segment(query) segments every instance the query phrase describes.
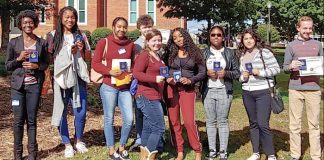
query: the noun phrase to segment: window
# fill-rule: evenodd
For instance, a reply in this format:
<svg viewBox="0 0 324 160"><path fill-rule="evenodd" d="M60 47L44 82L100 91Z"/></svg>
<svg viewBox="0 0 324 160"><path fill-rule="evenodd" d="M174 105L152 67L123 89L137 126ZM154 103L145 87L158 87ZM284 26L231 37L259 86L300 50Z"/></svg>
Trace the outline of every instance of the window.
<svg viewBox="0 0 324 160"><path fill-rule="evenodd" d="M147 14L151 16L154 21L155 25L156 23L156 14L155 16L156 10L156 1L154 0L147 0L146 11Z"/></svg>
<svg viewBox="0 0 324 160"><path fill-rule="evenodd" d="M81 24L87 24L87 7L86 9L87 4L87 0L68 0L67 2L67 6L71 6L73 7L77 10L78 14L78 23Z"/></svg>
<svg viewBox="0 0 324 160"><path fill-rule="evenodd" d="M138 1L136 0L129 0L129 25L136 25L136 23L138 16Z"/></svg>

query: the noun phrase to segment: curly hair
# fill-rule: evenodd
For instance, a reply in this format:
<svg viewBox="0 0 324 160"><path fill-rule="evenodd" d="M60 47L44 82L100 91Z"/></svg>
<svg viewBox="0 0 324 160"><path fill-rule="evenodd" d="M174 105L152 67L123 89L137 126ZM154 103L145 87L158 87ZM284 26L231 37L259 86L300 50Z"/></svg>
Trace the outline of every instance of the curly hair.
<svg viewBox="0 0 324 160"><path fill-rule="evenodd" d="M39 19L37 14L34 11L30 10L23 10L25 11L21 11L18 15L16 19L17 25L20 30L22 30L22 25L21 27L22 19L26 17L31 18L34 24L35 28L37 28L39 23Z"/></svg>
<svg viewBox="0 0 324 160"><path fill-rule="evenodd" d="M165 48L166 48L165 54L163 54L163 59L164 61L167 65L173 63L174 59L176 58L178 54L179 48L175 43L173 40L173 36L174 32L178 31L182 34L183 40L183 47L186 53L188 53L188 56L194 58L195 63L199 64L203 64L204 62L201 50L195 45L191 37L187 31L182 28L176 28L172 30L171 30L169 39L167 43Z"/></svg>
<svg viewBox="0 0 324 160"><path fill-rule="evenodd" d="M265 49L263 48L269 49L272 53L272 50L270 46L266 45L266 44L260 37L256 32L254 29L250 28L247 29L243 32L241 37L241 41L238 47L239 52L237 52L238 55L236 56L240 57L245 54L245 53L248 49L244 46L243 41L244 38L246 34L250 34L255 41L255 47L259 49L260 50Z"/></svg>
<svg viewBox="0 0 324 160"><path fill-rule="evenodd" d="M137 29L140 29L140 26L143 25L152 25L153 27L154 23L154 22L151 16L146 14L141 16L137 19Z"/></svg>

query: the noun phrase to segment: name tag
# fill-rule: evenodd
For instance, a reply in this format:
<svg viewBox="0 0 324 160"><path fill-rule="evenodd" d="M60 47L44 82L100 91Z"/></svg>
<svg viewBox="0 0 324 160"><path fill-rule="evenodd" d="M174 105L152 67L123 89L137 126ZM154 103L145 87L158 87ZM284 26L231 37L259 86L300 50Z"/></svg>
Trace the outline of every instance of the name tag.
<svg viewBox="0 0 324 160"><path fill-rule="evenodd" d="M119 48L121 49L118 49L118 53L121 54L127 53L125 52L127 51L123 48Z"/></svg>
<svg viewBox="0 0 324 160"><path fill-rule="evenodd" d="M12 106L19 106L19 100L12 100Z"/></svg>

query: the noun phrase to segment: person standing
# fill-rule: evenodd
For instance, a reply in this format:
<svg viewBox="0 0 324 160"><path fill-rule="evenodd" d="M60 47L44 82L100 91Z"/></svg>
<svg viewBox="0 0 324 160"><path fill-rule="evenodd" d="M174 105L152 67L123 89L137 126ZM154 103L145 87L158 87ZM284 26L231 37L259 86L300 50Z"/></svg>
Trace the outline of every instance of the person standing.
<svg viewBox="0 0 324 160"><path fill-rule="evenodd" d="M163 111L161 103L163 96L164 77L160 75L160 68L165 66L164 62L160 58L158 52L162 46L162 37L161 32L156 29L152 29L154 30L147 31L145 35L145 42L146 46L142 51L137 57L135 63L133 71L133 75L138 81L138 88L137 92L135 96L136 102L136 107L142 111L143 115L143 124L141 148L141 160L148 159L156 159L156 154L158 151L158 147L163 135L165 130L164 117Z"/></svg>
<svg viewBox="0 0 324 160"><path fill-rule="evenodd" d="M44 70L46 70L48 66L47 42L43 39L37 37L33 32L38 26L39 20L35 12L30 10L24 10L19 13L17 17L17 22L18 28L22 31L22 35L10 40L7 47L7 52L5 66L7 71L12 71L11 82L11 102L14 118L14 160L22 160L23 150L23 144L22 144L24 132L24 125L26 120L27 126L28 146L28 160L36 160L38 148L36 137L37 133L37 115L43 82L44 82L45 75Z"/></svg>
<svg viewBox="0 0 324 160"><path fill-rule="evenodd" d="M181 109L182 116L187 133L190 145L196 153L195 160L200 160L202 155L202 146L200 142L198 127L195 121L195 105L196 99L195 84L205 78L206 74L206 69L204 60L200 49L195 45L188 32L182 28L176 28L171 31L169 40L166 46L166 53L163 54L164 58L164 61L170 69L170 73L171 77L167 78L167 100L169 117L170 127L173 145L174 145L178 154L177 156L177 160L182 160L184 157L184 140L182 136L182 133L180 117L180 111Z"/></svg>
<svg viewBox="0 0 324 160"><path fill-rule="evenodd" d="M141 34L139 38L134 42L135 48L135 54L139 54L145 46L144 45L145 39L145 35L148 31L152 30L154 23L153 19L148 15L141 15L137 20L137 28L140 32ZM133 104L135 108L135 119L136 135L136 139L133 145L131 146L129 150L131 151L132 150L135 148L139 147L139 146L141 143L141 137L143 125L143 115L142 111L138 108L136 106L136 102Z"/></svg>
<svg viewBox="0 0 324 160"><path fill-rule="evenodd" d="M208 78L207 76L201 85L201 93L203 97L204 106L206 115L206 125L208 138L209 148L209 158L216 158L217 156L216 147L217 131L218 129L219 141L219 150L220 160L227 160L227 148L229 135L229 131L228 116L231 104L233 97L233 80L238 79L240 75L239 67L237 57L231 49L224 47L223 43L224 41L224 29L220 26L213 26L209 32L209 40L210 46L204 50L204 57L206 62L207 72Z"/></svg>
<svg viewBox="0 0 324 160"><path fill-rule="evenodd" d="M289 88L289 117L290 153L293 160L298 160L301 156L301 123L303 112L304 104L305 106L308 123L309 133L310 153L312 160L321 160L320 129L320 103L321 99L320 80L320 76L300 76L299 69L302 64L298 59L300 57L306 57L323 56L323 48L320 42L315 40L311 39L310 35L312 34L314 27L312 18L308 16L303 16L299 18L296 26L298 33L298 38L288 44L285 50L285 54L283 68L286 73L290 73Z"/></svg>
<svg viewBox="0 0 324 160"><path fill-rule="evenodd" d="M74 7L67 6L60 9L56 30L49 33L47 37L47 40L49 44L49 53L53 54L54 62L54 73L53 77L54 81L54 99L52 121L52 126L58 126L62 141L65 146L64 155L66 158L74 156L74 149L80 153L89 152L85 144L82 140L86 120L87 102L87 85L90 81L87 66L82 56L86 50L90 50L89 43L79 29L77 24L78 16L77 12ZM71 103L74 115L75 138L74 147L71 144L69 134L67 119L68 105ZM84 38L80 38L81 35Z"/></svg>
<svg viewBox="0 0 324 160"><path fill-rule="evenodd" d="M248 115L250 127L250 133L253 151L253 154L246 160L256 160L260 159L260 145L268 158L268 160L276 160L275 151L273 141L273 137L272 132L269 126L269 122L271 113L271 94L269 86L272 87L274 86L274 76L280 73L280 69L279 65L270 48L267 48L264 43L253 29L248 29L243 32L241 40L241 44L239 46L240 68L241 75L239 80L242 82L242 86L243 94L242 92L243 101L246 111Z"/></svg>
<svg viewBox="0 0 324 160"><path fill-rule="evenodd" d="M108 35L108 37L102 39L97 43L96 48L92 62L92 66L95 71L103 75L104 75L103 82L100 87L100 94L102 102L104 113L104 132L106 140L106 144L109 150L109 157L114 160L129 159L129 154L125 147L127 143L132 126L133 120L132 97L129 90L130 86L129 84L125 84L118 86L110 82L113 77L119 77L125 74L127 72L124 72L119 69L112 68L112 63L113 59L129 59L133 62L134 52L134 44L131 40L127 39L126 34L128 26L128 22L125 18L121 17L116 17L112 23L112 34ZM123 122L121 132L120 141L120 145L116 152L115 147L114 115L116 104L120 108ZM106 44L107 46L107 52L105 57L107 65L102 64L102 60L104 51Z"/></svg>

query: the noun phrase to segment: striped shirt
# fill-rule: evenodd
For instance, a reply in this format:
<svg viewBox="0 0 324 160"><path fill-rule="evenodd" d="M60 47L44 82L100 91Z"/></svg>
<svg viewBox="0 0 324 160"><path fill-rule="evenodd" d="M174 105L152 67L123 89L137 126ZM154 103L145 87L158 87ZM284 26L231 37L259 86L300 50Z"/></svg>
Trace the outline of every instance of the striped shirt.
<svg viewBox="0 0 324 160"><path fill-rule="evenodd" d="M252 91L259 90L268 89L269 87L266 77L270 78L269 79L270 85L272 88L274 85L273 80L273 76L278 75L276 74L280 73L280 68L278 63L276 59L271 51L267 49L262 49L262 54L265 64L266 68L265 70L261 59L260 51L257 52L251 62L252 64L253 69L258 69L259 71L259 76L250 75L247 81L243 81L243 75L240 76L240 82L242 82L242 88L243 90ZM240 69L241 73L246 70L243 61L243 55L240 59Z"/></svg>

